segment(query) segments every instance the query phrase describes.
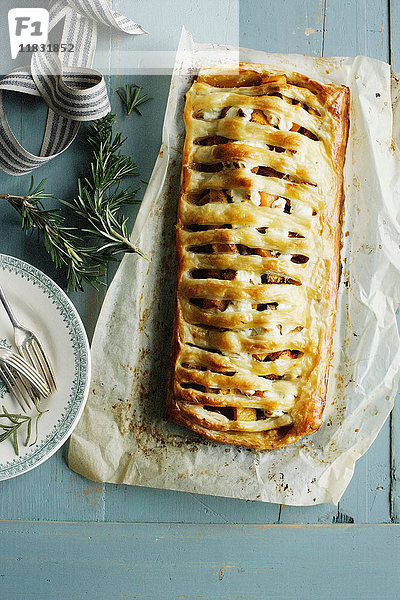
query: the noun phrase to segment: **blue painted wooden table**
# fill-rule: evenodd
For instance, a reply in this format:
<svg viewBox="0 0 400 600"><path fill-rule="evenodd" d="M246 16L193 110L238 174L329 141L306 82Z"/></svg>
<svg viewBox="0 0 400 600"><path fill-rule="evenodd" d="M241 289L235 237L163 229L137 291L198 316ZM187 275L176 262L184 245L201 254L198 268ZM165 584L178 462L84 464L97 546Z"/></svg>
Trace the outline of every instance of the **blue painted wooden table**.
<svg viewBox="0 0 400 600"><path fill-rule="evenodd" d="M292 599L381 599L395 597L400 582L397 565L400 547L398 463L400 455L399 416L395 411L366 455L357 463L354 477L338 507L330 505L298 508L135 487L94 484L67 469L65 446L47 462L28 474L0 484L0 595L2 599L126 598L169 599L177 598ZM125 146L139 166L142 180L148 180L159 149L163 117L169 86L169 75L129 74L130 51L135 50L167 53L176 50L182 24L193 33L195 40L235 44L269 51L310 54L316 56L364 54L390 63L400 71L400 7L397 0L240 0L178 0L173 1L113 0L113 7L142 24L151 35L133 39L104 29L100 32L96 65L106 74L118 128L129 138ZM0 251L29 261L63 284L42 248L21 233L17 215L4 201L0 214ZM60 197L72 196L86 156L83 131L74 146L35 176L48 179L46 186ZM41 101L27 97L23 99L10 93L6 100L9 119L20 140L32 151L38 151L43 131L30 125L44 119L45 112ZM154 100L143 107L143 117L124 117L114 88L131 81L140 84ZM70 294L91 336L104 295L89 288L83 293ZM19 193L26 191L29 177L15 179L0 172L0 192ZM5 0L0 7L0 21L4 21L7 10L19 4ZM32 1L32 6L46 6L46 2ZM110 281L114 271L112 267L107 275Z"/></svg>

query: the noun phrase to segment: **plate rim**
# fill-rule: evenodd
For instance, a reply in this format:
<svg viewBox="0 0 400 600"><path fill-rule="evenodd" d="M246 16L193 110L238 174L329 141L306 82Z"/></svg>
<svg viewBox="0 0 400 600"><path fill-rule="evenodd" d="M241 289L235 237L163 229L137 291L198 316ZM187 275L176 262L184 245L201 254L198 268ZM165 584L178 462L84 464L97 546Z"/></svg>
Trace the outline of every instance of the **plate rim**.
<svg viewBox="0 0 400 600"><path fill-rule="evenodd" d="M80 315L71 300L58 284L45 273L36 267L21 259L0 252L0 270L12 273L37 285L52 303L59 302L56 306L67 324L65 317L69 317L68 325L71 325L67 332L71 338L71 328L76 336L70 341L74 351L74 377L68 399L65 403L62 416L67 413L63 421L59 418L50 431L34 450L20 459L16 458L11 461L0 463L0 481L4 481L21 475L35 468L44 462L57 452L70 436L78 423L84 409L88 396L91 379L91 353L88 337Z"/></svg>

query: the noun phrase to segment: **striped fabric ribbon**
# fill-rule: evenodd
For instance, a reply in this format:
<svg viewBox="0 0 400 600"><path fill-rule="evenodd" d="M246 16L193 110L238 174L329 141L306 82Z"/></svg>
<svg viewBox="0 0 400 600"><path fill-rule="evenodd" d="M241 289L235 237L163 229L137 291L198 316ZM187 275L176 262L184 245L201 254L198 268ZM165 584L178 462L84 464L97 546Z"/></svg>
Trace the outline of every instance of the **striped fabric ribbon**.
<svg viewBox="0 0 400 600"><path fill-rule="evenodd" d="M104 79L101 73L90 68L92 66L97 39L97 24L101 23L130 35L138 35L146 33L139 25L109 7L107 0L50 0L49 15L49 32L64 18L62 43L73 44L74 51L61 53L49 52L33 52L30 68L18 68L0 81L0 169L11 175L23 175L43 165L66 150L74 140L78 132L81 122L99 119L110 112L110 104ZM49 107L45 133L39 157L24 149L12 132L6 117L3 102L3 89L42 97Z"/></svg>

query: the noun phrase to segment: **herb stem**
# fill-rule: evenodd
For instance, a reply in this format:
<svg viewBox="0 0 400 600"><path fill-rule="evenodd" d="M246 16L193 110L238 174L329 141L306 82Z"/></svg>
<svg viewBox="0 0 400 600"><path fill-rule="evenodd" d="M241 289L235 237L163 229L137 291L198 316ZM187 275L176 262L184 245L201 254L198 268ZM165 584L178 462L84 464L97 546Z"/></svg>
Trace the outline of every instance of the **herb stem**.
<svg viewBox="0 0 400 600"><path fill-rule="evenodd" d="M11 200L16 200L21 202L21 203L29 200L29 197L27 196L22 196L6 194L0 194L0 199Z"/></svg>
<svg viewBox="0 0 400 600"><path fill-rule="evenodd" d="M114 229L110 228L110 232L112 235L114 237L127 247L128 251L132 253L136 253L140 255L140 256L150 262L150 258L136 246L127 238L121 235L116 231Z"/></svg>

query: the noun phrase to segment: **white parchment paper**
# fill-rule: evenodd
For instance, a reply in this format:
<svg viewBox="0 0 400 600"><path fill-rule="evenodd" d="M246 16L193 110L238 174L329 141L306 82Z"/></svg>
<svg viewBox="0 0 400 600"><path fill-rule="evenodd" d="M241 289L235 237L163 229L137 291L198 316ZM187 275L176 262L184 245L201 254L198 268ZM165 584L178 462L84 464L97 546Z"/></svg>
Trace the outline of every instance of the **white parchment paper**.
<svg viewBox="0 0 400 600"><path fill-rule="evenodd" d="M69 454L69 467L92 480L154 487L287 504L304 505L339 501L352 476L355 462L371 445L393 406L400 370L400 344L395 312L399 302L400 262L400 164L398 151L392 139L392 83L396 106L399 89L396 78L391 78L389 65L366 57L321 59L297 55L281 55L194 43L189 32L183 31L172 79L164 126L162 147L131 237L152 259L150 264L134 256L125 257L110 287L99 318L93 342L93 372L92 389L82 418L71 439ZM338 315L324 424L318 432L286 448L263 453L206 441L187 430L163 421L166 379L175 298L175 224L184 131L182 116L185 92L199 67L224 62L235 62L239 57L243 61L265 63L300 72L318 80L348 85L351 92L351 126L345 171L345 217Z"/></svg>

